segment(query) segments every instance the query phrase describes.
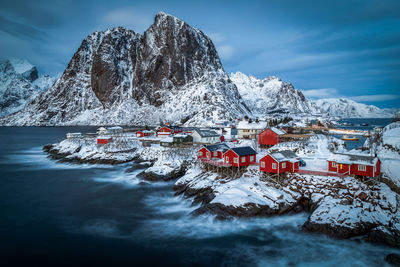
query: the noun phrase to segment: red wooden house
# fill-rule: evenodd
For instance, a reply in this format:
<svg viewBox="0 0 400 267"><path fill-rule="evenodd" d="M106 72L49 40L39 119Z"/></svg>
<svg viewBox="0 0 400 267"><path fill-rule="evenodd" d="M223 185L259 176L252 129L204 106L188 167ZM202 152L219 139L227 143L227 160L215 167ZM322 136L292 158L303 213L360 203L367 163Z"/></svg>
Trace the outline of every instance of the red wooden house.
<svg viewBox="0 0 400 267"><path fill-rule="evenodd" d="M259 145L264 146L272 146L277 144L278 142L279 144L279 136L283 135L286 133L282 130L280 130L274 127L272 127L265 130L259 134L258 141Z"/></svg>
<svg viewBox="0 0 400 267"><path fill-rule="evenodd" d="M224 163L228 163L235 167L247 166L256 163L256 156L257 152L252 148L248 146L246 147L241 147L231 148L224 153L223 155L224 159Z"/></svg>
<svg viewBox="0 0 400 267"><path fill-rule="evenodd" d="M208 145L204 145L203 147L199 149L197 157L200 159L205 159L203 158L210 159L222 159L223 157L224 152L225 152L231 148L224 143L220 143L218 144Z"/></svg>
<svg viewBox="0 0 400 267"><path fill-rule="evenodd" d="M174 132L172 128L167 126L163 126L165 127L162 127L158 130L157 135L159 137L167 137L171 136Z"/></svg>
<svg viewBox="0 0 400 267"><path fill-rule="evenodd" d="M363 176L370 177L374 177L380 174L381 164L380 160L376 157L369 156L365 155L341 154L332 154L328 159L328 170L331 172L353 175Z"/></svg>
<svg viewBox="0 0 400 267"><path fill-rule="evenodd" d="M287 150L284 151L272 152L260 159L260 171L278 174L288 172L297 172L299 169L299 164L300 160L298 156L294 152Z"/></svg>
<svg viewBox="0 0 400 267"><path fill-rule="evenodd" d="M152 131L146 130L141 130L136 132L136 137L145 137L150 136L154 133Z"/></svg>
<svg viewBox="0 0 400 267"><path fill-rule="evenodd" d="M163 126L158 130L157 135L159 137L168 137L174 134L177 134L182 132L182 128L178 127L168 126Z"/></svg>
<svg viewBox="0 0 400 267"><path fill-rule="evenodd" d="M112 137L108 136L101 136L97 137L97 144L107 144L111 142L112 142Z"/></svg>

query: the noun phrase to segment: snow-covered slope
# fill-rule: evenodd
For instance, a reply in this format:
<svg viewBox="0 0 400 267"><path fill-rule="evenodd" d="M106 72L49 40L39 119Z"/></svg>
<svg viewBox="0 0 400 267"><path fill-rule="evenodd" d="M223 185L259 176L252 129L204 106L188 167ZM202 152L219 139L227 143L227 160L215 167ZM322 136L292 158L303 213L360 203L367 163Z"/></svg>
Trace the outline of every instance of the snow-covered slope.
<svg viewBox="0 0 400 267"><path fill-rule="evenodd" d="M46 90L51 86L55 79L47 75L38 76L38 72L35 66L34 66L25 60L13 59L0 61L0 116L5 116L20 110L41 93Z"/></svg>
<svg viewBox="0 0 400 267"><path fill-rule="evenodd" d="M158 124L162 121L179 122L187 119L187 125L208 125L217 120L226 120L250 114L236 87L230 80L224 70L212 41L203 32L168 14L158 13L154 22L142 35L120 27L89 35L82 43L59 80L47 91L21 111L3 119L0 123L7 125L90 125L113 124Z"/></svg>
<svg viewBox="0 0 400 267"><path fill-rule="evenodd" d="M356 102L352 100L344 98L332 98L328 99L324 99L314 100L313 103L314 107L319 109L322 114L326 114L330 116L335 116L347 118L388 118L393 117L397 110L395 109L381 109L373 105L368 105L361 103Z"/></svg>
<svg viewBox="0 0 400 267"><path fill-rule="evenodd" d="M252 76L248 76L240 72L230 74L230 79L234 82L246 104L252 111L255 116L260 116L268 114L279 113L302 114L311 114L315 112L315 110L311 104L300 91L295 89L291 83L285 82L276 77L272 76L266 78L262 80L256 78Z"/></svg>

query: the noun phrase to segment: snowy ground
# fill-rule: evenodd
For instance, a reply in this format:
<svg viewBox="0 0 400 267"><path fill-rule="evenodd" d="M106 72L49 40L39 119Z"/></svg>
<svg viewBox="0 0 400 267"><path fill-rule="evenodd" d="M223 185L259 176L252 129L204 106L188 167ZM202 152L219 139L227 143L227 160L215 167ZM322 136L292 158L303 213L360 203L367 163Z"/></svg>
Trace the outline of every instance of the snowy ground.
<svg viewBox="0 0 400 267"><path fill-rule="evenodd" d="M382 145L378 149L378 156L381 160L382 164L381 168L383 173L391 179L396 186L400 188L400 123L392 123L387 126L383 129L382 138Z"/></svg>
<svg viewBox="0 0 400 267"><path fill-rule="evenodd" d="M252 166L239 178L221 177L217 174L212 172L202 172L200 165L196 165L174 184L177 191L183 193L187 190L192 197L194 191L199 192L207 211L233 216L265 216L275 214L281 214L292 211L298 211L299 202L305 199L310 202L311 213L303 228L311 231L328 233L336 236L347 237L368 234L379 225L382 231L400 234L400 196L383 183L368 185L350 176L345 178L322 176L290 174L279 183L273 180L268 180L260 174L257 166ZM284 143L278 144L269 150L276 150L288 149L294 151L307 162L306 169L319 170L327 170L326 159L332 151L345 152L344 142L331 136L317 135L305 141ZM210 191L208 198L204 198L203 193ZM267 151L262 149L261 154Z"/></svg>

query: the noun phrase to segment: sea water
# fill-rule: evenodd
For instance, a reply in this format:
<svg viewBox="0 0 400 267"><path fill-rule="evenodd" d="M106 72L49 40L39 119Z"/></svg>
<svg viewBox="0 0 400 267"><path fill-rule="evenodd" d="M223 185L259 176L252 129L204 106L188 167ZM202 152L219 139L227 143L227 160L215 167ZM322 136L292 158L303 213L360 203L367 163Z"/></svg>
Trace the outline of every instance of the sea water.
<svg viewBox="0 0 400 267"><path fill-rule="evenodd" d="M141 183L136 176L139 171L126 173L131 163L116 166L61 163L48 159L41 149L43 145L63 140L66 132L93 131L93 128L65 127L38 127L8 128L0 127L0 137L3 143L0 155L0 215L1 259L4 266L22 264L32 266L50 264L54 266L67 265L127 265L131 266L144 265L159 266L182 265L234 266L385 266L384 257L396 249L364 242L360 239L350 240L338 240L322 235L305 233L300 228L307 219L307 213L266 218L236 219L225 221L216 220L213 215L192 216L191 212L199 206L192 206L189 199L174 196L173 183Z"/></svg>

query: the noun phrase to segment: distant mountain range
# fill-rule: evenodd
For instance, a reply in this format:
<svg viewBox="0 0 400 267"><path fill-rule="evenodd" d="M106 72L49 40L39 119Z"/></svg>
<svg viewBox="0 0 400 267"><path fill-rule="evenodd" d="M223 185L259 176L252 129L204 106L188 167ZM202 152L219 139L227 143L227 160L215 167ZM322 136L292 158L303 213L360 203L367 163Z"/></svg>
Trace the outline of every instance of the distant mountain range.
<svg viewBox="0 0 400 267"><path fill-rule="evenodd" d="M393 114L389 111L347 100L337 99L311 101L305 98L301 91L275 77L270 77L260 80L239 72L228 76L224 70L216 50L210 38L201 31L170 15L160 12L156 16L153 24L142 34L120 27L99 32L95 32L84 39L62 75L54 84L52 77L44 76L39 78L35 67L26 62L4 61L0 66L0 81L1 91L0 106L3 116L9 115L0 119L1 125L107 125L116 124L123 125L134 124L138 125L155 124L162 122L182 123L193 126L203 126L212 125L218 121L230 120L247 115L257 117L277 114L300 115L327 114L344 117L387 117Z"/></svg>
<svg viewBox="0 0 400 267"><path fill-rule="evenodd" d="M35 66L34 66L25 60L13 59L0 61L0 116L5 116L22 109L31 101L47 89L54 83L55 79L47 75L43 75L39 76L38 72Z"/></svg>

